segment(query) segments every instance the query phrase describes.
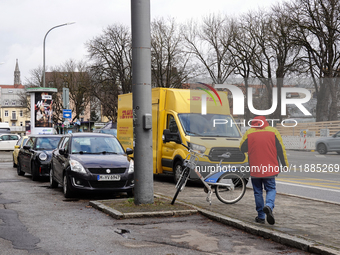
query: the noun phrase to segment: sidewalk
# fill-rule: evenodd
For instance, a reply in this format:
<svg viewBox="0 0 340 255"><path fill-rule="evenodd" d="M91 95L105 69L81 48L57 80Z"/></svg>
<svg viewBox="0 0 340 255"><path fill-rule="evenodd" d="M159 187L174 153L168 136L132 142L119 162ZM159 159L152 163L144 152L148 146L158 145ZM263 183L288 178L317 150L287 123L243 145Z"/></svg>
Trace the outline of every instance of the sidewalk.
<svg viewBox="0 0 340 255"><path fill-rule="evenodd" d="M257 214L252 189L248 188L244 196L238 203L230 205L224 204L213 194L211 207L206 200L206 194L201 187L189 184L182 192L180 192L176 201L181 201L196 206L201 213L207 217L238 228L253 234L272 239L274 241L301 249L312 253L323 254L340 254L340 204L326 202L282 194L277 194L274 214L276 222L275 225L263 224L254 223L254 219ZM175 186L173 183L160 180L154 180L154 193L160 195L167 197L171 197L175 192Z"/></svg>

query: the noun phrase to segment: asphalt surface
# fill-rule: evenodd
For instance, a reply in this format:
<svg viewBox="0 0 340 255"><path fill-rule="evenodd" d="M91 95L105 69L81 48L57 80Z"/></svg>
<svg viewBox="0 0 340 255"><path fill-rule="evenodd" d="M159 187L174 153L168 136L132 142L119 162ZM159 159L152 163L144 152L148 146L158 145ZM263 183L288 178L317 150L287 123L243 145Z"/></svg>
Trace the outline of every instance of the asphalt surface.
<svg viewBox="0 0 340 255"><path fill-rule="evenodd" d="M249 233L266 238L269 238L276 242L294 247L311 253L320 254L340 254L340 219L339 215L340 207L340 203L332 203L319 200L283 194L277 194L274 214L276 222L275 225L263 224L254 223L254 219L256 215L253 193L252 189L248 188L242 200L235 204L231 205L227 205L222 203L213 195L212 205L206 202L206 194L201 186L189 184L178 196L177 201L181 201L192 205L197 208L200 213L206 217L227 225L238 228ZM168 178L157 176L154 182L154 194L171 198L175 191L174 183ZM0 162L7 162L12 161L12 155L9 153L0 153Z"/></svg>

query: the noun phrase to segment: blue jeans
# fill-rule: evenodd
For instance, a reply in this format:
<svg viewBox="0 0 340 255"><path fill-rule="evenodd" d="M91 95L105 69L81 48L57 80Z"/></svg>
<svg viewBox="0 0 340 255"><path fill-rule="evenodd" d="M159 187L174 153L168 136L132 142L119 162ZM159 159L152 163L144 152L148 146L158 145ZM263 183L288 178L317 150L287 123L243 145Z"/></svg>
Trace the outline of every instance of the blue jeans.
<svg viewBox="0 0 340 255"><path fill-rule="evenodd" d="M251 179L254 193L256 208L257 213L258 211L258 217L261 219L265 219L265 213L263 212L263 208L265 205L269 206L272 210L274 209L274 205L276 194L276 185L275 178L256 178L252 177ZM264 205L263 192L263 187L265 191L266 189L266 202Z"/></svg>

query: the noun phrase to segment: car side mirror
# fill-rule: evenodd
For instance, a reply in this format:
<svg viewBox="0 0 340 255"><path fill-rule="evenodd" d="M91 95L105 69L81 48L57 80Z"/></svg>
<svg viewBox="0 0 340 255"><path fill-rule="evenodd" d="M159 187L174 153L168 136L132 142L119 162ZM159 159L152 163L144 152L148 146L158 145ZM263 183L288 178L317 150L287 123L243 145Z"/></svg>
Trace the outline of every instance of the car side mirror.
<svg viewBox="0 0 340 255"><path fill-rule="evenodd" d="M178 132L176 133L171 133L169 129L165 129L163 130L163 134L162 138L164 143L170 142L172 141L178 144L181 144L182 142L180 134Z"/></svg>
<svg viewBox="0 0 340 255"><path fill-rule="evenodd" d="M32 147L28 145L24 145L23 148L23 149L28 150L32 149L30 148Z"/></svg>
<svg viewBox="0 0 340 255"><path fill-rule="evenodd" d="M126 148L126 154L129 155L133 154L133 150L130 148Z"/></svg>
<svg viewBox="0 0 340 255"><path fill-rule="evenodd" d="M60 148L62 149L59 149L59 153L60 155L64 155L67 154L64 148Z"/></svg>

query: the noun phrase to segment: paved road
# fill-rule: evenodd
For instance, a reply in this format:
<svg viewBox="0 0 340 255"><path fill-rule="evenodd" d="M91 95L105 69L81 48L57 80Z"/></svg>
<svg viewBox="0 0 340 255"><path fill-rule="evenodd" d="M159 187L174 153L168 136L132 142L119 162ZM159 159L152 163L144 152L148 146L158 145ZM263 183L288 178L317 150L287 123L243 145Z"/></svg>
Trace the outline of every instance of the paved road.
<svg viewBox="0 0 340 255"><path fill-rule="evenodd" d="M305 252L256 236L211 220L201 215L195 215L183 217L155 218L132 219L126 220L116 220L101 212L89 206L89 200L116 198L112 196L85 196L78 199L64 199L61 188L50 190L48 182L33 182L29 175L17 176L11 162L1 162L0 167L0 255L43 254L71 254L183 254L281 254L310 254ZM174 184L170 184L172 190ZM154 185L163 184L158 182Z"/></svg>
<svg viewBox="0 0 340 255"><path fill-rule="evenodd" d="M289 150L287 154L290 166L289 171L281 173L277 179L278 186L277 189L279 193L291 194L328 201L340 203L340 156L336 153L329 153L325 155L321 155L316 152L296 151Z"/></svg>

